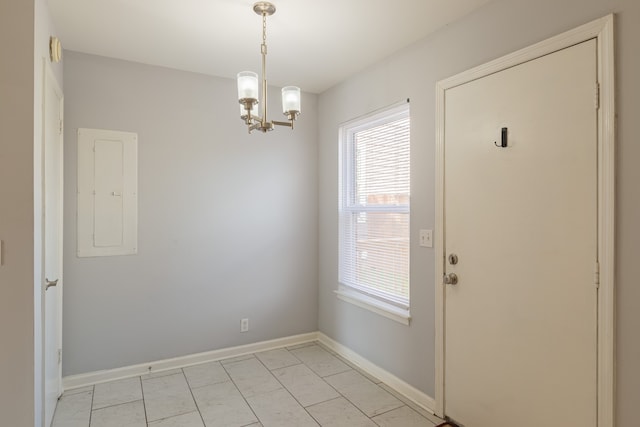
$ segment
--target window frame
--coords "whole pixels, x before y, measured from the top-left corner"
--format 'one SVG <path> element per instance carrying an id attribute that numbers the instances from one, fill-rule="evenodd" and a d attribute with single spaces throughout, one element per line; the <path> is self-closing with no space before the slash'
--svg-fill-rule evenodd
<path id="1" fill-rule="evenodd" d="M 343 227 L 343 217 L 345 213 L 349 215 L 360 213 L 398 213 L 408 216 L 409 240 L 407 259 L 407 276 L 410 282 L 410 190 L 409 188 L 409 200 L 403 204 L 367 206 L 358 203 L 356 199 L 356 163 L 355 136 L 360 132 L 405 118 L 410 119 L 410 107 L 407 101 L 377 111 L 342 124 L 339 129 L 339 177 L 338 232 L 339 236 L 338 249 L 338 279 L 339 287 L 336 293 L 340 299 L 404 324 L 408 325 L 410 320 L 410 283 L 409 281 L 409 294 L 406 299 L 356 282 L 353 278 L 344 277 L 349 271 L 343 267 L 350 262 L 355 263 L 353 257 L 357 251 L 345 249 L 354 244 L 354 239 L 345 242 Z M 351 277 L 355 274 L 355 269 L 350 268 Z M 409 141 L 411 128 L 409 121 Z"/>

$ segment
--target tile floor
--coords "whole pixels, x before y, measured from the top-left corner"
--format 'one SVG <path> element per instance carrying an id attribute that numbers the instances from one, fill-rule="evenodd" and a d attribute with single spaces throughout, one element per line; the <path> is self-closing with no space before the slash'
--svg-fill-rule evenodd
<path id="1" fill-rule="evenodd" d="M 379 381 L 317 343 L 310 343 L 178 369 L 135 377 L 68 391 L 60 398 L 52 427 L 241 427 L 245 426 L 284 427 L 324 426 L 337 427 L 383 426 L 388 427 L 432 427 L 442 421 L 413 404 Z"/>

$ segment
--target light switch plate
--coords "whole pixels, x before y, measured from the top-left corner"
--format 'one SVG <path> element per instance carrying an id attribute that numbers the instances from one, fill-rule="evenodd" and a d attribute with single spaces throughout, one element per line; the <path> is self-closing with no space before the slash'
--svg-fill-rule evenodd
<path id="1" fill-rule="evenodd" d="M 433 247 L 433 235 L 432 230 L 428 230 L 422 229 L 424 230 L 420 230 L 420 237 L 419 243 L 421 247 Z"/>

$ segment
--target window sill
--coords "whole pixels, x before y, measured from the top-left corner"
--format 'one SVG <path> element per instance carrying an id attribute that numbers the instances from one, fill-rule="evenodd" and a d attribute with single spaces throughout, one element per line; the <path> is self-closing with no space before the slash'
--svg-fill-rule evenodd
<path id="1" fill-rule="evenodd" d="M 339 299 L 365 309 L 405 325 L 409 325 L 411 318 L 409 310 L 400 308 L 395 306 L 378 300 L 348 289 L 341 289 L 334 291 Z"/>

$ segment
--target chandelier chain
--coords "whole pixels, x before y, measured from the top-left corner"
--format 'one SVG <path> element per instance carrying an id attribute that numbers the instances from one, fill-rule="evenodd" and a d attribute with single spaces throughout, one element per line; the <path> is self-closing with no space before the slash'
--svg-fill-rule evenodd
<path id="1" fill-rule="evenodd" d="M 266 60 L 267 51 L 266 36 L 266 29 L 267 13 L 263 11 L 262 15 L 263 21 L 263 42 L 261 47 L 262 61 L 262 109 L 263 113 L 262 118 L 262 124 L 264 125 L 267 121 L 267 83 Z"/>
<path id="2" fill-rule="evenodd" d="M 262 14 L 263 20 L 263 43 L 266 47 L 266 15 L 267 17 L 266 13 L 264 13 Z"/>

